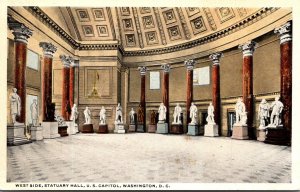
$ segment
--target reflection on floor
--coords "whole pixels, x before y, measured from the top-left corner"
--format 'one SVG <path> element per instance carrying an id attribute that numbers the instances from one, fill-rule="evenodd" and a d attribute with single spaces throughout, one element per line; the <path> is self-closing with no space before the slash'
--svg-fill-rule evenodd
<path id="1" fill-rule="evenodd" d="M 152 183 L 157 182 L 178 183 L 208 183 L 215 182 L 224 183 L 228 182 L 232 183 L 281 183 L 291 182 L 291 147 L 270 145 L 256 141 L 246 140 L 235 140 L 223 137 L 211 138 L 200 136 L 193 137 L 181 135 L 165 135 L 141 133 L 132 134 L 80 134 L 62 138 L 50 139 L 25 145 L 8 147 L 8 165 L 7 182 L 79 182 L 112 183 L 135 182 Z"/>

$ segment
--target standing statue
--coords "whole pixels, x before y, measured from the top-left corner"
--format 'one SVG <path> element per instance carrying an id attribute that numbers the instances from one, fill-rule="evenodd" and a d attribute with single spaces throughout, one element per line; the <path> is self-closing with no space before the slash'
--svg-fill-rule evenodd
<path id="1" fill-rule="evenodd" d="M 91 113 L 88 107 L 86 107 L 85 111 L 84 109 L 85 123 L 83 124 L 91 124 Z"/>
<path id="2" fill-rule="evenodd" d="M 236 123 L 234 124 L 242 125 L 246 125 L 247 121 L 247 112 L 245 111 L 246 107 L 245 109 L 245 104 L 243 103 L 241 98 L 238 98 L 235 108 L 236 116 Z"/>
<path id="3" fill-rule="evenodd" d="M 67 121 L 70 120 L 71 108 L 70 103 L 67 99 L 66 106 L 66 119 Z"/>
<path id="4" fill-rule="evenodd" d="M 207 112 L 208 116 L 207 116 L 206 120 L 208 124 L 215 124 L 214 117 L 214 105 L 213 107 L 212 102 L 210 102 Z"/>
<path id="5" fill-rule="evenodd" d="M 156 123 L 156 114 L 154 110 L 153 109 L 150 115 L 150 123 L 151 125 L 155 125 Z"/>
<path id="6" fill-rule="evenodd" d="M 38 116 L 39 116 L 38 112 L 38 108 L 37 99 L 33 99 L 33 102 L 30 107 L 31 113 L 32 125 L 34 126 L 38 126 Z"/>
<path id="7" fill-rule="evenodd" d="M 261 103 L 259 105 L 258 114 L 258 118 L 260 121 L 260 126 L 258 127 L 266 127 L 268 123 L 266 122 L 268 122 L 269 114 L 269 109 L 270 109 L 269 105 L 265 99 L 262 99 Z"/>
<path id="8" fill-rule="evenodd" d="M 130 120 L 130 124 L 135 124 L 135 114 L 136 114 L 133 108 L 131 108 L 131 110 L 129 114 Z"/>
<path id="9" fill-rule="evenodd" d="M 198 110 L 195 104 L 193 103 L 191 103 L 190 112 L 191 123 L 189 124 L 194 125 L 198 124 L 197 123 L 197 112 Z"/>
<path id="10" fill-rule="evenodd" d="M 144 112 L 142 107 L 140 106 L 142 105 L 139 105 L 138 112 L 138 123 L 143 124 L 144 122 Z"/>
<path id="11" fill-rule="evenodd" d="M 11 90 L 13 91 L 10 95 L 9 97 L 10 99 L 11 112 L 12 122 L 14 125 L 16 122 L 16 116 L 19 116 L 21 111 L 21 100 L 18 94 L 17 95 L 17 90 L 18 89 L 14 88 Z"/>
<path id="12" fill-rule="evenodd" d="M 166 118 L 167 108 L 163 105 L 165 104 L 161 103 L 158 111 L 159 115 L 159 121 L 161 121 L 165 122 Z"/>
<path id="13" fill-rule="evenodd" d="M 179 105 L 179 103 L 177 103 L 176 107 L 175 107 L 173 116 L 174 118 L 173 124 L 181 124 L 182 123 L 180 117 L 181 119 L 181 115 L 182 109 Z"/>
<path id="14" fill-rule="evenodd" d="M 78 112 L 76 104 L 73 104 L 73 106 L 71 110 L 71 115 L 70 120 L 72 120 L 75 124 L 75 122 L 78 117 Z"/>
<path id="15" fill-rule="evenodd" d="M 106 111 L 103 105 L 102 107 L 99 114 L 100 118 L 100 124 L 104 125 L 105 123 L 106 125 Z"/>
<path id="16" fill-rule="evenodd" d="M 283 108 L 284 107 L 282 102 L 280 100 L 279 102 L 279 97 L 275 97 L 275 101 L 271 104 L 270 108 L 272 109 L 270 124 L 270 125 L 275 126 L 281 125 L 281 115 Z"/>
<path id="17" fill-rule="evenodd" d="M 115 121 L 118 123 L 123 123 L 122 112 L 122 106 L 121 108 L 120 104 L 119 102 L 116 108 L 116 116 Z"/>

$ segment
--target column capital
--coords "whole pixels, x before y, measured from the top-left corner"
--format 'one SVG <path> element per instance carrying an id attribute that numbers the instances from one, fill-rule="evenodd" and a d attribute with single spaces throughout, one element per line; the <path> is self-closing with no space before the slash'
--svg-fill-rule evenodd
<path id="1" fill-rule="evenodd" d="M 73 63 L 72 61 L 70 67 L 79 67 L 79 59 L 74 58 L 74 59 Z"/>
<path id="2" fill-rule="evenodd" d="M 291 21 L 290 21 L 286 23 L 280 27 L 279 27 L 275 29 L 274 28 L 274 33 L 279 33 L 280 39 L 280 44 L 283 44 L 284 43 L 292 40 L 292 26 Z"/>
<path id="3" fill-rule="evenodd" d="M 242 49 L 243 53 L 244 58 L 246 56 L 252 56 L 253 54 L 253 53 L 258 45 L 257 43 L 251 40 L 252 41 L 249 41 L 245 43 L 238 46 L 239 49 Z"/>
<path id="4" fill-rule="evenodd" d="M 46 57 L 52 58 L 54 53 L 55 53 L 57 49 L 58 48 L 51 43 L 45 42 L 41 42 L 40 41 L 39 46 L 42 47 L 45 58 Z"/>
<path id="5" fill-rule="evenodd" d="M 23 24 L 17 21 L 11 17 L 8 17 L 8 26 L 10 30 L 13 30 L 14 40 L 18 42 L 21 42 L 26 44 L 28 43 L 28 39 L 31 35 L 32 37 L 32 30 L 27 27 Z"/>
<path id="6" fill-rule="evenodd" d="M 195 60 L 193 59 L 188 59 L 190 60 L 186 60 L 185 59 L 184 64 L 187 68 L 187 70 L 193 70 L 195 64 Z"/>
<path id="7" fill-rule="evenodd" d="M 61 55 L 60 56 L 61 61 L 62 59 L 63 67 L 65 67 L 69 68 L 72 64 L 73 62 L 74 64 L 74 60 L 71 56 Z"/>
<path id="8" fill-rule="evenodd" d="M 146 75 L 147 67 L 145 66 L 141 66 L 137 68 L 139 69 L 137 70 L 139 70 L 141 75 Z"/>
<path id="9" fill-rule="evenodd" d="M 170 65 L 169 64 L 165 64 L 161 66 L 161 67 L 165 73 L 169 73 L 170 69 Z"/>
<path id="10" fill-rule="evenodd" d="M 218 52 L 211 54 L 209 57 L 209 58 L 213 63 L 213 65 L 219 65 L 220 63 L 220 58 L 223 57 L 223 53 L 219 52 Z"/>

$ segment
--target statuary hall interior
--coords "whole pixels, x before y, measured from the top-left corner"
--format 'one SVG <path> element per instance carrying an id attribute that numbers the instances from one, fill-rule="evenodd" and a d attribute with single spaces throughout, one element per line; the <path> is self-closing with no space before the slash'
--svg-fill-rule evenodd
<path id="1" fill-rule="evenodd" d="M 292 183 L 292 178 L 292 88 L 292 42 L 293 16 L 292 8 L 283 7 L 80 7 L 7 6 L 7 75 L 6 144 L 7 152 L 6 183 L 15 183 L 147 183 Z"/>

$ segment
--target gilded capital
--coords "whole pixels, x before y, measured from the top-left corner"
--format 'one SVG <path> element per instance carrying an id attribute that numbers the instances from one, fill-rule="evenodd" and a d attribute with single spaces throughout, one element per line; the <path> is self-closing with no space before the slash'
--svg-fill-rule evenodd
<path id="1" fill-rule="evenodd" d="M 245 43 L 238 46 L 239 49 L 242 49 L 244 58 L 246 56 L 252 56 L 258 44 L 255 42 L 251 40 L 252 41 L 249 41 Z"/>
<path id="2" fill-rule="evenodd" d="M 292 40 L 292 26 L 291 21 L 290 21 L 286 23 L 280 27 L 275 29 L 274 32 L 274 33 L 278 33 L 280 37 L 280 44 L 283 44 L 284 43 Z"/>
<path id="3" fill-rule="evenodd" d="M 213 63 L 213 65 L 219 65 L 220 63 L 220 58 L 223 57 L 223 53 L 219 52 L 218 52 L 211 54 L 209 57 L 209 58 Z"/>
<path id="4" fill-rule="evenodd" d="M 60 55 L 60 60 L 61 58 L 64 67 L 68 67 L 68 68 L 74 63 L 74 59 L 70 56 L 62 55 Z"/>
<path id="5" fill-rule="evenodd" d="M 169 73 L 170 69 L 170 65 L 166 64 L 164 65 L 161 66 L 161 67 L 165 73 Z"/>
<path id="6" fill-rule="evenodd" d="M 184 64 L 187 68 L 187 70 L 193 70 L 195 63 L 194 59 L 188 59 L 190 60 L 186 60 L 185 59 Z"/>
<path id="7" fill-rule="evenodd" d="M 141 66 L 137 68 L 139 69 L 137 70 L 139 70 L 141 75 L 146 75 L 147 67 L 145 66 Z"/>
<path id="8" fill-rule="evenodd" d="M 28 38 L 33 34 L 31 29 L 30 29 L 23 24 L 17 21 L 11 17 L 8 17 L 8 26 L 10 30 L 13 30 L 14 40 L 18 42 L 21 42 L 27 44 L 28 42 Z"/>
<path id="9" fill-rule="evenodd" d="M 51 43 L 45 42 L 41 42 L 40 41 L 39 46 L 42 47 L 44 55 L 44 56 L 52 58 L 54 53 L 55 53 L 57 49 L 58 48 Z"/>

